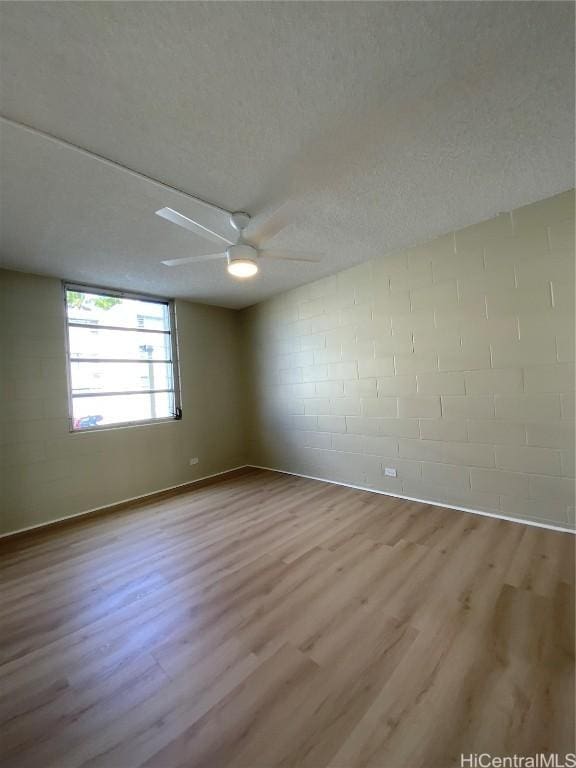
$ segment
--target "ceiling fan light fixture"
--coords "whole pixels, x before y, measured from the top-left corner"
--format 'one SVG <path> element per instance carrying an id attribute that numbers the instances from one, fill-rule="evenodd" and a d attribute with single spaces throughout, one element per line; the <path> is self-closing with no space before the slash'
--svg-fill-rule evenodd
<path id="1" fill-rule="evenodd" d="M 227 272 L 237 278 L 243 280 L 258 274 L 260 258 L 293 262 L 320 262 L 320 254 L 276 249 L 261 249 L 262 226 L 260 229 L 260 236 L 257 240 L 257 245 L 253 245 L 252 238 L 258 233 L 248 231 L 248 240 L 245 239 L 244 232 L 251 227 L 251 218 L 247 213 L 241 212 L 230 213 L 225 210 L 196 199 L 202 206 L 211 208 L 220 215 L 228 212 L 227 228 L 231 227 L 238 232 L 237 241 L 233 243 L 223 234 L 170 208 L 159 209 L 156 213 L 160 217 L 211 240 L 229 245 L 224 252 L 210 253 L 165 260 L 161 263 L 169 267 L 175 267 L 185 264 L 227 259 Z M 283 216 L 276 216 L 276 222 L 273 215 L 271 225 L 264 234 L 267 240 L 288 223 Z"/>
<path id="2" fill-rule="evenodd" d="M 236 259 L 234 260 L 230 260 L 227 266 L 228 272 L 235 277 L 243 279 L 254 276 L 258 271 L 258 266 L 254 260 L 250 259 Z"/>
<path id="3" fill-rule="evenodd" d="M 226 252 L 227 261 L 228 261 L 227 269 L 230 274 L 237 278 L 244 279 L 254 276 L 258 271 L 258 267 L 256 259 L 258 255 L 257 250 L 249 244 L 240 242 L 229 247 Z"/>

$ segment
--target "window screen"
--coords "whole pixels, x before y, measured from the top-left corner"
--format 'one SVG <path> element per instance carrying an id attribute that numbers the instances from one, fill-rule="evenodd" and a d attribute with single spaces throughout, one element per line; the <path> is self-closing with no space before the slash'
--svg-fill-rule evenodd
<path id="1" fill-rule="evenodd" d="M 181 418 L 174 327 L 173 302 L 124 293 L 64 284 L 67 320 L 71 429 L 84 430 L 162 420 Z"/>

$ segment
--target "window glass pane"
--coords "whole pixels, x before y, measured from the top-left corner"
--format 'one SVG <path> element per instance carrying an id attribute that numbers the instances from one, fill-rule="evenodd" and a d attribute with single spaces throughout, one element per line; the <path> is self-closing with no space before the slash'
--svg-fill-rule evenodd
<path id="1" fill-rule="evenodd" d="M 156 418 L 170 418 L 174 416 L 174 397 L 172 393 L 164 394 L 143 394 L 87 397 L 81 398 L 73 396 L 73 409 L 74 429 L 86 429 L 130 422 L 146 421 Z"/>
<path id="2" fill-rule="evenodd" d="M 82 363 L 71 360 L 71 378 L 73 394 L 97 392 L 118 392 L 157 389 L 173 389 L 172 365 L 168 363 L 151 363 L 144 361 L 140 363 L 110 363 L 106 362 L 90 363 Z"/>
<path id="3" fill-rule="evenodd" d="M 147 301 L 96 294 L 71 290 L 66 290 L 68 320 L 74 323 L 153 329 L 158 330 L 170 330 L 169 308 L 167 304 Z"/>
<path id="4" fill-rule="evenodd" d="M 69 327 L 69 348 L 71 360 L 78 359 L 158 359 L 171 360 L 170 334 L 130 331 L 102 330 L 104 329 Z"/>
<path id="5" fill-rule="evenodd" d="M 66 300 L 68 327 L 69 366 L 71 390 L 72 428 L 78 430 L 173 418 L 180 417 L 179 404 L 179 393 L 175 391 L 177 376 L 173 355 L 171 302 L 109 295 L 93 290 L 78 291 L 66 286 Z"/>

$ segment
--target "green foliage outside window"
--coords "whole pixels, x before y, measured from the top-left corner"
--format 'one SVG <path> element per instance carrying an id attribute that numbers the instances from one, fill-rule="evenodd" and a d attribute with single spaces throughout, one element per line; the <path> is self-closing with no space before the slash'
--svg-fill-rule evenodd
<path id="1" fill-rule="evenodd" d="M 94 307 L 104 310 L 108 310 L 113 307 L 121 303 L 121 299 L 116 297 L 90 295 L 75 291 L 67 291 L 67 303 L 69 308 L 84 309 L 90 309 Z"/>

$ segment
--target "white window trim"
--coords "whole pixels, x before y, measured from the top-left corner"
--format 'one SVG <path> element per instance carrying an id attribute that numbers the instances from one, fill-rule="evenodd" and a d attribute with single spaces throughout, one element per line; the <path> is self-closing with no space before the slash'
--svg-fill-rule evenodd
<path id="1" fill-rule="evenodd" d="M 68 405 L 69 433 L 82 434 L 89 432 L 98 432 L 158 424 L 164 424 L 182 420 L 182 415 L 177 327 L 175 305 L 175 300 L 153 295 L 113 289 L 106 287 L 62 280 L 62 292 L 64 308 L 65 340 Z M 172 362 L 175 416 L 125 422 L 79 429 L 74 428 L 73 395 L 71 364 L 72 360 L 69 345 L 69 327 L 92 327 L 81 323 L 68 322 L 67 294 L 68 290 L 164 304 L 168 306 L 170 327 L 170 331 L 151 330 L 136 328 L 112 326 L 94 326 L 106 330 L 132 331 L 166 334 L 170 334 L 172 361 L 162 360 L 153 362 Z M 152 390 L 90 394 L 84 397 L 115 395 L 149 394 Z M 149 362 L 146 360 L 136 360 L 110 359 L 110 362 Z M 173 390 L 153 390 L 155 392 L 168 392 Z M 94 362 L 104 362 L 106 360 L 98 359 Z"/>

